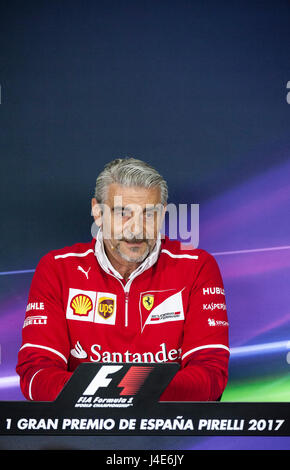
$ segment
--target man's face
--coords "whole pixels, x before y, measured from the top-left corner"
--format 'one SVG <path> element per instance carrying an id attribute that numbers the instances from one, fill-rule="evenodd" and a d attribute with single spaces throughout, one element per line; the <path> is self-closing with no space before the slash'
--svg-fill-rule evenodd
<path id="1" fill-rule="evenodd" d="M 108 186 L 107 197 L 103 207 L 103 211 L 102 222 L 98 224 L 102 226 L 105 245 L 110 252 L 120 262 L 124 261 L 128 262 L 139 263 L 143 261 L 153 249 L 155 245 L 157 237 L 161 227 L 165 211 L 165 207 L 161 206 L 160 195 L 160 188 L 126 187 L 115 183 Z"/>

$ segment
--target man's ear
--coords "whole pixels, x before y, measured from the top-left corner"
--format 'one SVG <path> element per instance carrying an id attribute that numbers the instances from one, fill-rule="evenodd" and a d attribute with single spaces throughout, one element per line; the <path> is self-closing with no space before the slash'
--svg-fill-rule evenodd
<path id="1" fill-rule="evenodd" d="M 96 198 L 92 198 L 91 203 L 91 214 L 94 218 L 95 222 L 97 226 L 101 227 L 102 223 L 102 210 L 100 205 L 97 201 Z"/>

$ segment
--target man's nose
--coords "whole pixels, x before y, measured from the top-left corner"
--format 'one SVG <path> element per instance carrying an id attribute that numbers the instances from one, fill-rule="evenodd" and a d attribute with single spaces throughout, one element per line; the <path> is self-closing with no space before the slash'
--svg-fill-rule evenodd
<path id="1" fill-rule="evenodd" d="M 140 215 L 136 215 L 132 217 L 129 222 L 130 223 L 129 226 L 131 234 L 136 238 L 143 238 L 143 217 Z"/>

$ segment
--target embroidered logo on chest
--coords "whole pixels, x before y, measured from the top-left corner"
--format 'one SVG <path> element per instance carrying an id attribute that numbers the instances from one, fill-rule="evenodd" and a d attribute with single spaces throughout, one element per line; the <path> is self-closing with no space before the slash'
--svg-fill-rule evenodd
<path id="1" fill-rule="evenodd" d="M 142 298 L 142 303 L 144 307 L 148 310 L 151 310 L 152 306 L 153 308 L 154 300 L 154 295 L 148 294 L 144 294 Z"/>
<path id="2" fill-rule="evenodd" d="M 184 313 L 182 297 L 182 290 L 172 294 L 173 289 L 169 290 L 161 291 L 151 291 L 140 293 L 140 312 L 142 324 L 142 332 L 146 325 L 154 325 L 168 322 L 184 320 Z"/>
<path id="3" fill-rule="evenodd" d="M 66 313 L 66 318 L 70 320 L 78 320 L 88 322 L 105 324 L 110 325 L 115 325 L 116 320 L 117 300 L 116 294 L 104 292 L 85 291 L 85 290 L 70 288 L 69 291 Z"/>

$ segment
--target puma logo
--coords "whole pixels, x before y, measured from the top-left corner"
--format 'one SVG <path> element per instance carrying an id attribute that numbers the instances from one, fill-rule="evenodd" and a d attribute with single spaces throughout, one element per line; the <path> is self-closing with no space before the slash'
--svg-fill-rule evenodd
<path id="1" fill-rule="evenodd" d="M 89 268 L 87 272 L 80 266 L 78 266 L 77 270 L 78 270 L 84 273 L 87 279 L 88 279 L 88 274 L 91 268 L 92 267 Z"/>

